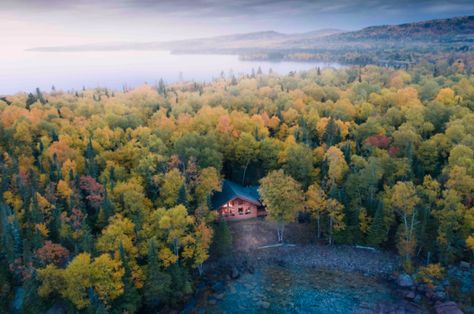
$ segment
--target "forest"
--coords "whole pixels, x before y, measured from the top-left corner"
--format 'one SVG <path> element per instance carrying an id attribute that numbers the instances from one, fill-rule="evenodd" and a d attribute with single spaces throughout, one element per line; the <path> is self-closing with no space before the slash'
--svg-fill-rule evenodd
<path id="1" fill-rule="evenodd" d="M 10 304 L 23 295 L 23 313 L 43 312 L 57 302 L 64 303 L 70 313 L 129 313 L 176 307 L 195 287 L 221 235 L 210 200 L 214 192 L 219 191 L 224 178 L 246 185 L 258 185 L 270 219 L 279 223 L 279 239 L 284 241 L 283 226 L 305 214 L 314 228 L 314 238 L 330 245 L 344 244 L 369 246 L 397 252 L 403 260 L 404 271 L 415 273 L 420 265 L 435 265 L 438 269 L 464 261 L 474 263 L 474 81 L 472 60 L 454 59 L 436 63 L 420 62 L 403 70 L 374 66 L 315 69 L 283 76 L 258 70 L 243 77 L 222 77 L 209 83 L 150 84 L 128 90 L 86 89 L 76 91 L 40 90 L 1 97 L 0 105 L 0 312 L 9 312 Z"/>

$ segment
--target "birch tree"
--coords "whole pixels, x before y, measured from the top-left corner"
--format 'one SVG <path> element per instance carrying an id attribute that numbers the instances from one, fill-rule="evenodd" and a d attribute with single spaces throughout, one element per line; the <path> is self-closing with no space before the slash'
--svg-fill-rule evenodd
<path id="1" fill-rule="evenodd" d="M 300 184 L 291 177 L 286 175 L 282 170 L 270 172 L 267 176 L 260 180 L 261 187 L 260 185 L 259 191 L 262 200 L 267 209 L 269 218 L 277 223 L 277 230 L 278 242 L 283 242 L 285 225 L 295 219 L 298 210 L 302 209 L 304 205 L 304 199 Z"/>
<path id="2" fill-rule="evenodd" d="M 399 237 L 398 248 L 401 255 L 405 257 L 405 262 L 409 264 L 410 260 L 414 253 L 416 246 L 415 228 L 417 223 L 416 218 L 417 212 L 416 207 L 420 200 L 416 193 L 415 185 L 411 182 L 399 182 L 397 184 L 387 191 L 387 199 L 391 209 L 399 216 L 402 222 L 399 229 Z"/>

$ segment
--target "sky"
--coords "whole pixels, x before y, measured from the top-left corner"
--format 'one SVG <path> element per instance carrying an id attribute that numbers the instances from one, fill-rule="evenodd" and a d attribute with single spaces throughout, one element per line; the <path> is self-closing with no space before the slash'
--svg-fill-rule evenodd
<path id="1" fill-rule="evenodd" d="M 309 31 L 325 28 L 335 28 L 349 30 L 354 30 L 373 25 L 394 24 L 438 18 L 466 15 L 474 15 L 474 0 L 452 0 L 448 1 L 434 0 L 400 0 L 396 1 L 384 0 L 223 0 L 0 0 L 0 37 L 2 41 L 2 49 L 79 44 L 107 42 L 162 41 L 237 33 L 272 30 L 288 33 Z"/>

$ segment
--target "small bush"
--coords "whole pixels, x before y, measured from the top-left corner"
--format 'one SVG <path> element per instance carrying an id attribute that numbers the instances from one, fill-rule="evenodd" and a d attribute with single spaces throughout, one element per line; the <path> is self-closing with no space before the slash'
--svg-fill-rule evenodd
<path id="1" fill-rule="evenodd" d="M 416 277 L 417 281 L 425 283 L 429 285 L 433 285 L 434 283 L 443 279 L 444 277 L 444 268 L 439 264 L 430 264 L 428 265 L 420 268 L 418 272 Z"/>

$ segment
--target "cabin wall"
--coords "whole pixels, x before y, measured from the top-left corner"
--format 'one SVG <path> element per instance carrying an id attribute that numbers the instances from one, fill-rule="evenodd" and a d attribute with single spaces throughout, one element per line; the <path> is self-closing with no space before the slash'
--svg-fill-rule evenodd
<path id="1" fill-rule="evenodd" d="M 253 218 L 257 218 L 257 206 L 247 201 L 239 199 L 234 199 L 219 208 L 219 212 L 220 216 L 227 220 L 239 220 Z"/>

